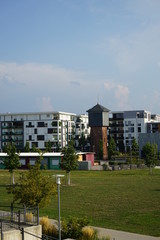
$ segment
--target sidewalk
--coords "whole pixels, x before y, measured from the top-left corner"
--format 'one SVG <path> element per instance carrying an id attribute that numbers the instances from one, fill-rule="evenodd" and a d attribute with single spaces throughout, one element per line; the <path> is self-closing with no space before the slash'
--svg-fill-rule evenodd
<path id="1" fill-rule="evenodd" d="M 98 235 L 99 237 L 103 237 L 107 235 L 109 235 L 111 238 L 111 240 L 160 240 L 160 237 L 155 237 L 143 235 L 132 233 L 121 231 L 114 230 L 102 228 L 96 227 L 91 226 L 98 231 Z"/>

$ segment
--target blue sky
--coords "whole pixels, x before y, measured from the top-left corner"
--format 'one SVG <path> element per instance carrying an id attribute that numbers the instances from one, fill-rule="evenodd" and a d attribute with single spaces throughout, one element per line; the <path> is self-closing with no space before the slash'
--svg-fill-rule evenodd
<path id="1" fill-rule="evenodd" d="M 84 113 L 98 102 L 113 111 L 144 109 L 160 114 L 160 10 L 160 0 L 154 0 L 39 0 L 0 0 L 0 104 L 0 112 L 60 111 L 69 112 L 80 114 Z"/>

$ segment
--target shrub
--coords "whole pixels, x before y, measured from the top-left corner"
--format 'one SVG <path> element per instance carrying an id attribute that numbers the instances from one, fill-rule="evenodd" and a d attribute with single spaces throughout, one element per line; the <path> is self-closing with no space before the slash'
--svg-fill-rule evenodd
<path id="1" fill-rule="evenodd" d="M 81 240 L 95 240 L 97 237 L 97 231 L 92 228 L 88 226 L 87 226 L 83 228 L 82 231 L 82 236 Z"/>
<path id="2" fill-rule="evenodd" d="M 91 227 L 87 226 L 83 228 L 82 231 L 82 235 L 81 240 L 109 240 L 111 239 L 110 236 L 106 235 L 108 236 L 102 237 L 103 238 L 98 237 L 98 233 L 97 230 L 96 230 Z"/>
<path id="3" fill-rule="evenodd" d="M 80 239 L 82 236 L 82 231 L 83 227 L 87 226 L 89 223 L 89 221 L 85 218 L 80 219 L 76 218 L 71 218 L 67 221 L 62 221 L 62 237 L 63 239 L 67 238 Z"/>
<path id="4" fill-rule="evenodd" d="M 58 232 L 57 229 L 54 224 L 52 224 L 48 218 L 49 217 L 43 217 L 40 219 L 40 223 L 42 226 L 42 233 L 49 236 L 56 237 L 58 236 Z"/>
<path id="5" fill-rule="evenodd" d="M 32 222 L 33 220 L 33 215 L 30 211 L 30 213 L 26 213 L 26 222 Z"/>

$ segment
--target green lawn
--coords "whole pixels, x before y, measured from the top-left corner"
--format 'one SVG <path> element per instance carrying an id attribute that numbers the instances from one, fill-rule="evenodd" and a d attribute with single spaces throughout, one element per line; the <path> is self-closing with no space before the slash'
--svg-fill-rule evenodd
<path id="1" fill-rule="evenodd" d="M 65 186 L 65 184 L 61 184 L 61 217 L 66 218 L 70 216 L 79 217 L 87 216 L 91 224 L 96 226 L 120 230 L 156 236 L 160 236 L 160 170 L 155 170 L 155 168 L 151 177 L 148 170 L 143 170 L 111 171 L 75 171 L 71 172 L 71 176 L 72 186 Z M 12 201 L 11 196 L 6 193 L 5 185 L 9 183 L 9 173 L 5 171 L 0 171 L 0 205 L 8 204 Z M 57 201 L 57 197 L 53 197 L 51 204 L 40 211 L 41 215 L 56 219 L 58 218 Z M 44 174 L 50 174 L 63 173 L 58 171 L 44 171 Z M 15 177 L 18 177 L 19 172 L 17 172 Z"/>

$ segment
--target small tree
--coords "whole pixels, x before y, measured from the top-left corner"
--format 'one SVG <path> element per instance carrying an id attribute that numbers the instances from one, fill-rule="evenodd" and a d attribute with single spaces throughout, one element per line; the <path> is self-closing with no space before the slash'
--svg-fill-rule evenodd
<path id="1" fill-rule="evenodd" d="M 52 144 L 50 140 L 48 142 L 47 141 L 45 145 L 46 149 L 45 148 L 46 152 L 52 152 Z"/>
<path id="2" fill-rule="evenodd" d="M 98 153 L 98 157 L 99 159 L 103 159 L 103 141 L 101 140 L 99 140 L 99 146 Z"/>
<path id="3" fill-rule="evenodd" d="M 132 155 L 138 155 L 139 147 L 137 142 L 135 138 L 133 138 L 132 143 Z"/>
<path id="4" fill-rule="evenodd" d="M 49 175 L 45 176 L 40 169 L 40 164 L 36 162 L 35 166 L 31 167 L 27 172 L 21 174 L 18 182 L 12 190 L 13 196 L 13 201 L 21 204 L 25 204 L 28 207 L 35 206 L 39 206 L 40 208 L 44 207 L 49 204 L 52 195 L 56 194 L 56 185 L 53 181 Z"/>
<path id="5" fill-rule="evenodd" d="M 34 143 L 31 150 L 31 152 L 37 152 L 37 149 Z"/>
<path id="6" fill-rule="evenodd" d="M 24 152 L 30 152 L 29 142 L 26 142 L 24 149 Z"/>
<path id="7" fill-rule="evenodd" d="M 62 166 L 65 171 L 66 169 L 66 173 L 68 180 L 68 185 L 70 185 L 70 172 L 73 170 L 77 169 L 78 165 L 78 157 L 77 155 L 72 141 L 71 140 L 66 148 L 65 146 L 62 150 L 63 157 L 63 161 L 61 165 Z"/>
<path id="8" fill-rule="evenodd" d="M 15 183 L 14 178 L 14 170 L 15 170 L 19 167 L 20 167 L 19 155 L 18 154 L 16 150 L 16 148 L 14 144 L 13 143 L 9 143 L 4 149 L 4 150 L 7 154 L 8 155 L 5 160 L 4 163 L 6 169 L 8 169 L 11 174 L 11 181 L 10 179 L 11 184 L 14 184 Z"/>
<path id="9" fill-rule="evenodd" d="M 82 133 L 78 141 L 79 143 L 79 149 L 82 151 L 84 151 L 84 146 L 85 148 L 86 141 L 84 133 Z"/>
<path id="10" fill-rule="evenodd" d="M 116 145 L 114 140 L 111 136 L 108 146 L 108 157 L 111 161 L 112 156 L 115 155 L 116 149 Z"/>
<path id="11" fill-rule="evenodd" d="M 144 159 L 146 164 L 149 168 L 150 170 L 150 174 L 152 174 L 152 168 L 156 165 L 157 161 L 157 159 L 158 149 L 157 144 L 150 144 L 149 142 L 145 144 L 142 149 L 142 156 Z"/>

